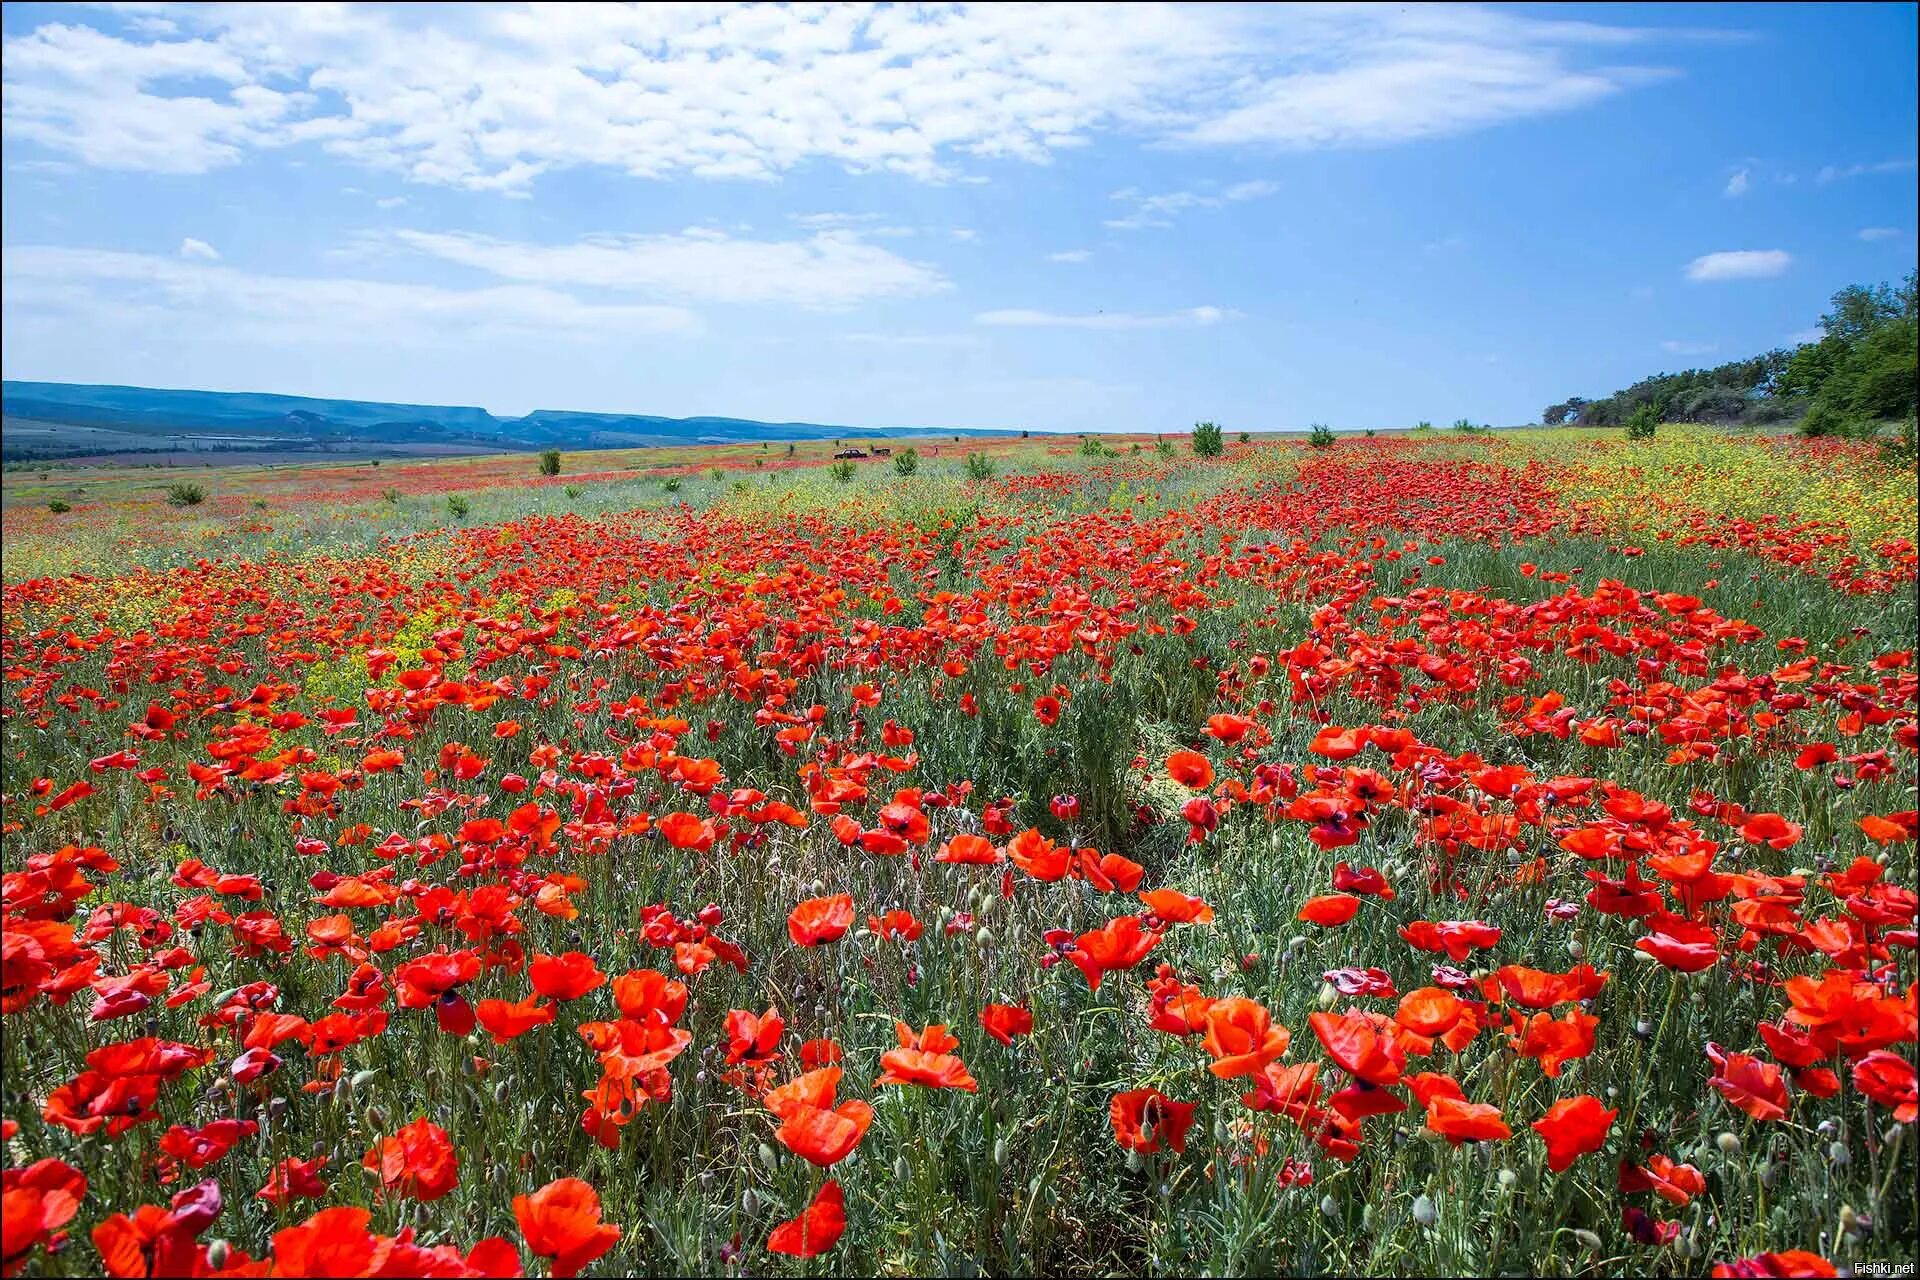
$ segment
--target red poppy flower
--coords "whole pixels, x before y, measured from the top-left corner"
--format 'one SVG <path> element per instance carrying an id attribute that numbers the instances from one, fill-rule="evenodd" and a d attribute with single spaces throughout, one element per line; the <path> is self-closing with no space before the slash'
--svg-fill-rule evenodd
<path id="1" fill-rule="evenodd" d="M 1121 1092 L 1110 1101 L 1109 1117 L 1117 1142 L 1122 1148 L 1149 1155 L 1168 1148 L 1184 1154 L 1187 1134 L 1192 1125 L 1197 1104 L 1178 1102 L 1150 1087 Z"/>
<path id="2" fill-rule="evenodd" d="M 1170 754 L 1166 762 L 1167 775 L 1174 781 L 1192 790 L 1203 790 L 1212 785 L 1214 778 L 1213 766 L 1206 756 L 1200 753 L 1182 749 Z"/>
<path id="3" fill-rule="evenodd" d="M 579 1178 L 566 1177 L 551 1182 L 532 1194 L 513 1197 L 513 1211 L 530 1252 L 553 1260 L 551 1274 L 560 1280 L 577 1275 L 581 1268 L 606 1253 L 621 1237 L 620 1227 L 600 1222 L 602 1210 L 597 1190 Z"/>
<path id="4" fill-rule="evenodd" d="M 837 1181 L 829 1178 L 822 1186 L 807 1209 L 801 1215 L 776 1227 L 766 1241 L 769 1251 L 803 1259 L 815 1257 L 832 1249 L 844 1233 L 846 1222 L 843 1193 Z"/>
<path id="5" fill-rule="evenodd" d="M 917 1084 L 932 1088 L 957 1088 L 969 1092 L 978 1092 L 978 1085 L 959 1058 L 948 1052 L 959 1043 L 947 1033 L 944 1025 L 931 1025 L 917 1037 L 904 1022 L 896 1022 L 895 1027 L 899 1047 L 884 1053 L 881 1059 L 883 1074 L 875 1081 L 875 1086 Z"/>
<path id="6" fill-rule="evenodd" d="M 1025 1007 L 1000 1004 L 987 1004 L 982 1009 L 979 1016 L 980 1025 L 995 1039 L 1004 1045 L 1011 1045 L 1013 1037 L 1031 1034 L 1033 1027 L 1033 1016 Z"/>
<path id="7" fill-rule="evenodd" d="M 578 999 L 606 983 L 606 976 L 598 971 L 592 956 L 576 951 L 570 951 L 558 956 L 536 955 L 529 965 L 529 975 L 534 990 L 538 995 L 563 1002 Z"/>
<path id="8" fill-rule="evenodd" d="M 445 1130 L 422 1116 L 404 1126 L 393 1136 L 376 1141 L 363 1160 L 363 1166 L 375 1173 L 386 1192 L 423 1201 L 436 1200 L 450 1193 L 458 1183 L 458 1159 Z"/>
<path id="9" fill-rule="evenodd" d="M 832 942 L 843 936 L 854 923 L 854 906 L 851 894 L 841 894 L 802 901 L 790 913 L 787 923 L 790 938 L 798 946 L 814 946 Z"/>
<path id="10" fill-rule="evenodd" d="M 1564 1171 L 1581 1155 L 1600 1149 L 1618 1113 L 1616 1109 L 1608 1109 L 1596 1098 L 1584 1094 L 1555 1102 L 1541 1119 L 1530 1125 L 1541 1136 L 1546 1145 L 1549 1169 L 1556 1173 Z"/>

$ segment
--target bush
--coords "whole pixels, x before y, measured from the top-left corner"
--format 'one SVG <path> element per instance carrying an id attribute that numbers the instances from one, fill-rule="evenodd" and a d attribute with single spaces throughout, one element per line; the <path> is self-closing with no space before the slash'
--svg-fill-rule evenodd
<path id="1" fill-rule="evenodd" d="M 1243 431 L 1238 434 L 1238 441 L 1243 444 L 1248 444 L 1252 440 L 1249 432 Z"/>
<path id="2" fill-rule="evenodd" d="M 166 499 L 169 505 L 179 508 L 198 505 L 205 500 L 206 492 L 200 485 L 189 482 L 176 482 L 169 487 L 166 494 Z"/>
<path id="3" fill-rule="evenodd" d="M 1175 456 L 1176 451 L 1172 443 L 1164 438 L 1159 438 L 1156 442 L 1156 452 L 1163 458 L 1171 458 Z"/>
<path id="4" fill-rule="evenodd" d="M 1654 438 L 1659 424 L 1659 414 L 1652 404 L 1646 402 L 1636 409 L 1628 418 L 1625 428 L 1625 434 L 1629 440 L 1648 440 Z"/>
<path id="5" fill-rule="evenodd" d="M 724 468 L 717 466 L 709 467 L 708 475 L 713 482 L 718 483 L 723 480 L 725 473 Z"/>
<path id="6" fill-rule="evenodd" d="M 561 465 L 561 452 L 556 449 L 542 450 L 539 456 L 538 472 L 543 476 L 556 476 L 560 473 Z"/>
<path id="7" fill-rule="evenodd" d="M 387 487 L 382 490 L 381 495 L 384 500 L 390 504 L 397 504 L 401 496 L 397 488 Z"/>
<path id="8" fill-rule="evenodd" d="M 1825 397 L 1815 401 L 1795 428 L 1800 436 L 1807 438 L 1819 438 L 1844 434 L 1848 426 L 1845 416 Z"/>
<path id="9" fill-rule="evenodd" d="M 70 504 L 57 497 L 49 500 L 48 505 L 48 509 L 55 514 L 60 514 L 68 512 L 72 509 Z"/>
<path id="10" fill-rule="evenodd" d="M 1434 430 L 1433 424 L 1429 421 L 1425 420 L 1421 420 L 1416 423 L 1412 429 L 1415 432 L 1430 432 Z"/>
<path id="11" fill-rule="evenodd" d="M 578 499 L 585 491 L 582 486 L 574 484 L 569 484 L 563 487 L 565 495 L 570 499 Z"/>
<path id="12" fill-rule="evenodd" d="M 1309 438 L 1310 445 L 1315 448 L 1325 448 L 1330 446 L 1336 441 L 1335 433 L 1325 423 L 1314 423 L 1311 427 Z"/>
<path id="13" fill-rule="evenodd" d="M 971 480 L 984 481 L 991 478 L 995 473 L 996 468 L 994 462 L 984 454 L 970 453 L 966 456 L 964 467 L 965 475 Z"/>
<path id="14" fill-rule="evenodd" d="M 833 463 L 829 469 L 830 476 L 837 482 L 846 483 L 852 480 L 856 472 L 856 468 L 853 462 L 846 460 L 841 460 Z"/>
<path id="15" fill-rule="evenodd" d="M 662 481 L 662 488 L 669 493 L 677 493 L 682 486 L 682 480 L 678 477 L 668 477 Z"/>
<path id="16" fill-rule="evenodd" d="M 1082 436 L 1078 451 L 1081 456 L 1096 457 L 1102 457 L 1106 455 L 1107 451 L 1102 441 L 1097 436 L 1087 435 Z"/>
<path id="17" fill-rule="evenodd" d="M 1891 465 L 1912 468 L 1920 458 L 1920 447 L 1916 440 L 1916 417 L 1910 413 L 1899 426 L 1894 434 L 1880 439 L 1878 446 L 1881 459 Z"/>
<path id="18" fill-rule="evenodd" d="M 457 494 L 447 496 L 446 503 L 449 514 L 457 519 L 464 519 L 471 512 L 471 503 L 465 496 Z"/>
<path id="19" fill-rule="evenodd" d="M 1205 458 L 1219 457 L 1224 451 L 1224 441 L 1222 429 L 1211 421 L 1195 423 L 1191 440 L 1192 452 L 1197 456 Z"/>
<path id="20" fill-rule="evenodd" d="M 911 446 L 902 449 L 893 456 L 893 466 L 896 473 L 903 477 L 912 475 L 918 470 L 919 460 L 917 450 Z"/>

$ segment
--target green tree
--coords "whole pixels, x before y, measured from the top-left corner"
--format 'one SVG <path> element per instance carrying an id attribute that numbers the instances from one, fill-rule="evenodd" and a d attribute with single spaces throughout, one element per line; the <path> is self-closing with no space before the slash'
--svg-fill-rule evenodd
<path id="1" fill-rule="evenodd" d="M 991 478 L 996 470 L 994 462 L 985 454 L 977 453 L 968 453 L 964 466 L 965 473 L 970 480 L 983 481 Z"/>
<path id="2" fill-rule="evenodd" d="M 1325 424 L 1316 422 L 1312 424 L 1309 436 L 1309 444 L 1315 448 L 1326 448 L 1335 443 L 1335 433 Z"/>
<path id="3" fill-rule="evenodd" d="M 1197 456 L 1205 458 L 1219 457 L 1224 451 L 1224 441 L 1222 429 L 1215 423 L 1209 421 L 1195 423 L 1191 439 L 1192 452 Z"/>
<path id="4" fill-rule="evenodd" d="M 561 467 L 561 452 L 557 449 L 542 450 L 539 456 L 538 470 L 540 475 L 549 477 L 559 475 Z"/>
<path id="5" fill-rule="evenodd" d="M 1642 403 L 1630 416 L 1626 423 L 1626 437 L 1631 440 L 1648 440 L 1654 438 L 1660 421 L 1660 416 L 1652 403 Z"/>
<path id="6" fill-rule="evenodd" d="M 851 461 L 840 460 L 833 463 L 828 472 L 836 482 L 846 483 L 852 480 L 857 470 Z"/>
<path id="7" fill-rule="evenodd" d="M 919 458 L 916 448 L 908 447 L 902 449 L 893 456 L 893 466 L 896 473 L 903 477 L 912 475 L 918 470 Z"/>

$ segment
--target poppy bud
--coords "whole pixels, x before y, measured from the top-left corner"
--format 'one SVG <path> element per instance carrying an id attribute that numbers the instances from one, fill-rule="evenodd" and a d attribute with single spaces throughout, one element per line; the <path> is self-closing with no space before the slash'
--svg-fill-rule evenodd
<path id="1" fill-rule="evenodd" d="M 760 1161 L 769 1173 L 773 1173 L 777 1166 L 777 1160 L 774 1152 L 770 1146 L 763 1142 L 758 1145 L 757 1154 Z"/>
<path id="2" fill-rule="evenodd" d="M 351 1078 L 351 1088 L 355 1091 L 368 1087 L 377 1079 L 378 1070 L 366 1069 L 355 1073 Z"/>
<path id="3" fill-rule="evenodd" d="M 208 1247 L 207 1261 L 212 1268 L 216 1270 L 224 1269 L 230 1257 L 231 1247 L 226 1239 L 215 1239 Z"/>
<path id="4" fill-rule="evenodd" d="M 1502 1190 L 1511 1190 L 1518 1181 L 1518 1174 L 1510 1168 L 1502 1168 L 1498 1174 L 1498 1180 Z"/>
<path id="5" fill-rule="evenodd" d="M 1569 956 L 1576 960 L 1582 959 L 1586 953 L 1585 945 L 1576 937 L 1567 942 L 1566 949 Z"/>
<path id="6" fill-rule="evenodd" d="M 898 1181 L 905 1182 L 909 1180 L 911 1175 L 911 1168 L 905 1156 L 902 1154 L 896 1157 L 894 1168 L 894 1174 Z"/>
<path id="7" fill-rule="evenodd" d="M 1319 1203 L 1320 1210 L 1324 1216 L 1330 1219 L 1335 1219 L 1339 1217 L 1339 1206 L 1331 1195 L 1325 1195 Z"/>
<path id="8" fill-rule="evenodd" d="M 1830 1163 L 1837 1167 L 1843 1167 L 1850 1164 L 1850 1151 L 1845 1143 L 1836 1141 L 1830 1145 L 1828 1153 Z"/>
<path id="9" fill-rule="evenodd" d="M 757 1197 L 753 1189 L 750 1187 L 743 1190 L 741 1197 L 741 1206 L 743 1214 L 751 1216 L 757 1211 Z"/>
<path id="10" fill-rule="evenodd" d="M 1586 1248 L 1593 1251 L 1601 1250 L 1603 1242 L 1597 1234 L 1587 1229 L 1575 1229 L 1572 1235 Z"/>
<path id="11" fill-rule="evenodd" d="M 993 1159 L 996 1166 L 1004 1167 L 1008 1158 L 1009 1147 L 1005 1136 L 996 1137 L 993 1153 Z"/>
<path id="12" fill-rule="evenodd" d="M 1416 1223 L 1424 1227 L 1431 1227 L 1437 1220 L 1437 1210 L 1431 1198 L 1423 1193 L 1414 1201 L 1411 1211 L 1411 1216 Z"/>
<path id="13" fill-rule="evenodd" d="M 1741 1149 L 1740 1139 L 1737 1135 L 1729 1131 L 1724 1131 L 1717 1135 L 1715 1141 L 1721 1152 L 1729 1156 L 1737 1155 Z"/>
<path id="14" fill-rule="evenodd" d="M 1338 999 L 1338 992 L 1331 982 L 1323 982 L 1317 997 L 1317 1002 L 1323 1010 L 1331 1009 Z"/>

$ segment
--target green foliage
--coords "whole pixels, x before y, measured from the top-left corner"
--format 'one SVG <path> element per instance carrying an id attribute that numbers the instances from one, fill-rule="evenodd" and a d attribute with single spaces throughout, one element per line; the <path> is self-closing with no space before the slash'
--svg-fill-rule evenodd
<path id="1" fill-rule="evenodd" d="M 1081 439 L 1078 451 L 1081 456 L 1098 457 L 1106 456 L 1107 450 L 1104 444 L 1096 435 L 1084 435 Z"/>
<path id="2" fill-rule="evenodd" d="M 1238 434 L 1238 441 L 1243 444 L 1248 444 L 1252 440 L 1249 432 L 1243 431 Z"/>
<path id="3" fill-rule="evenodd" d="M 1222 429 L 1215 423 L 1209 421 L 1195 423 L 1191 439 L 1192 452 L 1197 456 L 1204 458 L 1220 457 L 1224 451 L 1224 441 Z"/>
<path id="4" fill-rule="evenodd" d="M 58 497 L 49 500 L 47 509 L 56 514 L 62 514 L 71 511 L 71 505 Z"/>
<path id="5" fill-rule="evenodd" d="M 995 474 L 996 465 L 986 454 L 970 453 L 965 458 L 964 471 L 969 480 L 982 481 L 989 479 Z"/>
<path id="6" fill-rule="evenodd" d="M 169 505 L 180 508 L 198 505 L 204 501 L 207 495 L 203 487 L 195 483 L 187 482 L 177 482 L 169 486 L 166 492 L 166 500 Z"/>
<path id="7" fill-rule="evenodd" d="M 667 477 L 662 482 L 662 486 L 663 490 L 669 493 L 676 493 L 682 488 L 682 480 L 678 477 Z"/>
<path id="8" fill-rule="evenodd" d="M 1655 437 L 1660 421 L 1660 415 L 1651 403 L 1642 403 L 1626 421 L 1626 437 L 1631 440 L 1649 440 Z"/>
<path id="9" fill-rule="evenodd" d="M 561 452 L 557 449 L 548 449 L 540 452 L 539 456 L 538 467 L 539 474 L 543 476 L 556 476 L 560 473 L 561 465 Z"/>
<path id="10" fill-rule="evenodd" d="M 893 455 L 893 466 L 896 473 L 902 477 L 911 476 L 919 469 L 919 457 L 916 449 L 912 447 L 905 447 Z"/>
<path id="11" fill-rule="evenodd" d="M 471 503 L 465 496 L 458 494 L 450 494 L 446 499 L 446 507 L 451 516 L 457 519 L 464 519 L 471 511 Z"/>
<path id="12" fill-rule="evenodd" d="M 1155 448 L 1159 457 L 1170 459 L 1176 455 L 1176 451 L 1171 441 L 1162 437 L 1157 438 Z"/>
<path id="13" fill-rule="evenodd" d="M 708 469 L 708 473 L 710 480 L 717 484 L 725 478 L 725 469 L 719 466 L 713 466 Z"/>
<path id="14" fill-rule="evenodd" d="M 1309 444 L 1315 448 L 1326 448 L 1335 443 L 1335 434 L 1330 427 L 1323 423 L 1313 423 L 1309 435 Z"/>
<path id="15" fill-rule="evenodd" d="M 1916 416 L 1910 413 L 1899 425 L 1894 433 L 1880 438 L 1878 444 L 1880 458 L 1889 465 L 1905 468 L 1913 468 L 1920 459 L 1920 446 L 1916 440 Z"/>
<path id="16" fill-rule="evenodd" d="M 856 472 L 856 468 L 853 462 L 846 460 L 840 460 L 835 462 L 829 467 L 829 473 L 833 480 L 842 484 L 852 481 Z"/>
<path id="17" fill-rule="evenodd" d="M 1411 430 L 1416 433 L 1426 433 L 1431 432 L 1435 429 L 1430 421 L 1426 420 L 1419 420 Z"/>
<path id="18" fill-rule="evenodd" d="M 401 496 L 399 490 L 393 487 L 385 487 L 381 492 L 381 496 L 388 504 L 397 504 Z"/>
<path id="19" fill-rule="evenodd" d="M 585 491 L 584 487 L 574 484 L 569 484 L 563 487 L 565 495 L 570 499 L 578 499 Z"/>

